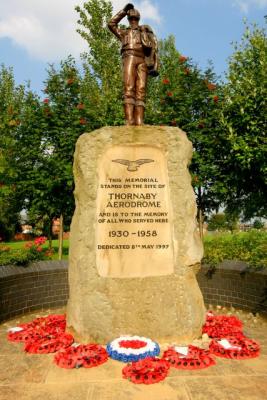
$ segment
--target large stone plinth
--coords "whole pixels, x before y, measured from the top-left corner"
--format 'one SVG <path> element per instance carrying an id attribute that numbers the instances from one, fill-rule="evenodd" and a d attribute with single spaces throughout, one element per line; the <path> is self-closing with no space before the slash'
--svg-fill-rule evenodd
<path id="1" fill-rule="evenodd" d="M 196 227 L 196 205 L 188 167 L 192 154 L 192 146 L 185 133 L 178 128 L 153 126 L 131 127 L 121 127 L 107 127 L 82 135 L 77 142 L 75 154 L 74 167 L 76 208 L 71 225 L 69 272 L 70 297 L 68 302 L 67 317 L 68 326 L 74 329 L 78 337 L 104 343 L 123 334 L 147 336 L 157 340 L 187 342 L 200 335 L 205 313 L 203 299 L 194 274 L 204 253 Z"/>

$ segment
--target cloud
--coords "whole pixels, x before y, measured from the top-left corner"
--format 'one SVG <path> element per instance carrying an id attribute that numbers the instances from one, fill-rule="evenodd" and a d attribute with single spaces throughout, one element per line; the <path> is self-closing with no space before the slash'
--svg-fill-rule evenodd
<path id="1" fill-rule="evenodd" d="M 81 52 L 87 49 L 87 44 L 76 31 L 78 15 L 74 9 L 76 5 L 83 4 L 85 0 L 48 0 L 44 1 L 28 0 L 10 0 L 1 3 L 0 28 L 0 39 L 5 37 L 10 39 L 17 45 L 25 49 L 31 57 L 48 62 L 57 61 L 71 54 L 77 58 Z M 153 4 L 153 0 L 141 0 L 135 4 L 140 11 L 143 18 L 159 23 L 161 20 L 157 7 Z M 115 12 L 126 4 L 125 0 L 112 0 Z"/>
<path id="2" fill-rule="evenodd" d="M 251 8 L 258 8 L 262 9 L 266 7 L 267 7 L 267 0 L 234 0 L 233 5 L 239 7 L 242 13 L 247 14 L 248 14 Z"/>

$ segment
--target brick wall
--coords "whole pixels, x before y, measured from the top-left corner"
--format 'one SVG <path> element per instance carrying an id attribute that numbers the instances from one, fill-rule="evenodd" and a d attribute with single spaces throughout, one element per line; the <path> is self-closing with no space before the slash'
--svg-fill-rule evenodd
<path id="1" fill-rule="evenodd" d="M 209 273 L 209 267 L 204 265 L 196 276 L 203 295 L 204 299 L 206 305 L 211 304 L 215 305 L 230 306 L 247 310 L 254 311 L 267 312 L 267 270 L 257 271 L 258 272 L 248 271 L 245 263 L 241 262 L 226 261 L 217 266 L 214 273 Z"/>
<path id="2" fill-rule="evenodd" d="M 7 266 L 0 266 L 0 321 L 38 309 L 45 309 L 45 308 L 62 306 L 66 304 L 68 296 L 67 261 L 45 261 L 34 263 L 27 267 Z"/>
<path id="3" fill-rule="evenodd" d="M 68 292 L 67 261 L 48 261 L 42 262 L 34 263 L 27 267 L 5 266 L 0 266 L 0 322 L 19 315 L 35 310 L 63 306 L 67 303 Z M 207 266 L 203 266 L 197 277 L 206 304 L 229 306 L 255 311 L 267 312 L 267 271 L 257 272 L 244 272 L 245 266 L 243 263 L 225 262 L 217 267 L 213 274 L 208 273 L 209 270 Z"/>

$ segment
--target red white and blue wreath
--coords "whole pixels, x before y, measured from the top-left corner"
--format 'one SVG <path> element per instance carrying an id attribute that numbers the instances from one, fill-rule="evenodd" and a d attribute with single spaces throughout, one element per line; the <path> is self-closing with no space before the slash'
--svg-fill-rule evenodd
<path id="1" fill-rule="evenodd" d="M 126 363 L 133 362 L 150 357 L 155 357 L 159 355 L 160 351 L 159 345 L 155 342 L 148 338 L 137 336 L 122 336 L 107 344 L 106 350 L 111 358 L 116 360 L 121 361 Z"/>

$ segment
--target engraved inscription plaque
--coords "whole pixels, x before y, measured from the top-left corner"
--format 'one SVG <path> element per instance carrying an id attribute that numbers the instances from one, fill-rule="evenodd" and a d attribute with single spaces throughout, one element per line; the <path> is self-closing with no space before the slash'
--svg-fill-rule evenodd
<path id="1" fill-rule="evenodd" d="M 166 156 L 160 147 L 141 144 L 134 145 L 116 145 L 107 149 L 99 161 L 98 168 L 98 180 L 96 230 L 96 248 L 97 268 L 100 275 L 104 277 L 140 277 L 165 275 L 173 273 L 174 267 L 172 213 L 170 199 Z"/>

